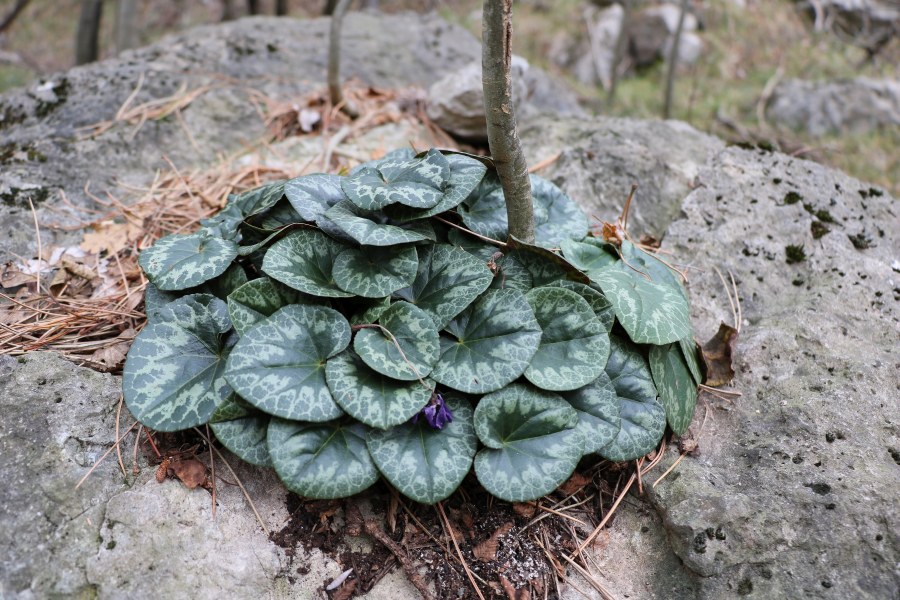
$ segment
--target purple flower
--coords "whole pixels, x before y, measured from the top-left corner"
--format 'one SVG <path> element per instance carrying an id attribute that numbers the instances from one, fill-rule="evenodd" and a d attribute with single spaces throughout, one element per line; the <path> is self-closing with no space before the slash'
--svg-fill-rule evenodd
<path id="1" fill-rule="evenodd" d="M 417 423 L 420 415 L 423 415 L 430 426 L 435 429 L 442 430 L 445 425 L 453 420 L 452 414 L 440 393 L 434 393 L 427 405 L 417 414 L 413 417 L 412 422 Z"/>

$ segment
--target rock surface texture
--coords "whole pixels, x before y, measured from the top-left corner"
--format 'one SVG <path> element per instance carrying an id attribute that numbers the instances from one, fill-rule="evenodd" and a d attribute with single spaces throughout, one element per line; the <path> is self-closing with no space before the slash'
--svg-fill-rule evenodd
<path id="1" fill-rule="evenodd" d="M 522 124 L 522 138 L 531 163 L 560 155 L 540 173 L 558 183 L 590 213 L 613 221 L 634 182 L 640 186 L 629 230 L 663 237 L 677 264 L 688 266 L 697 337 L 707 339 L 732 313 L 714 268 L 734 274 L 743 309 L 734 386 L 743 395 L 729 402 L 705 396 L 692 427 L 700 448 L 656 486 L 644 480 L 644 496 L 628 498 L 595 552 L 597 576 L 616 598 L 685 599 L 896 598 L 900 554 L 900 416 L 898 379 L 900 328 L 900 218 L 897 201 L 880 190 L 822 166 L 781 155 L 734 149 L 681 123 L 534 116 Z M 77 490 L 74 486 L 115 442 L 119 379 L 77 367 L 48 352 L 0 358 L 0 478 L 0 597 L 7 599 L 58 597 L 132 598 L 141 596 L 215 598 L 319 598 L 343 567 L 318 551 L 271 541 L 235 486 L 220 485 L 215 519 L 209 493 L 170 480 L 158 485 L 151 464 L 132 475 L 130 450 L 124 454 L 125 477 L 113 452 Z M 1 203 L 0 262 L 35 251 L 25 193 L 47 214 L 61 188 L 79 209 L 84 182 L 110 187 L 114 175 L 135 183 L 148 180 L 164 154 L 178 164 L 209 166 L 216 155 L 261 137 L 264 126 L 246 102 L 247 87 L 290 96 L 312 90 L 324 77 L 324 21 L 297 22 L 258 18 L 186 33 L 117 60 L 57 75 L 52 84 L 0 97 L 0 137 L 19 148 L 0 175 Z M 347 72 L 381 85 L 433 84 L 439 74 L 469 64 L 481 52 L 471 37 L 433 17 L 356 15 L 348 20 L 346 55 L 369 59 L 368 67 L 345 65 Z M 118 126 L 94 139 L 78 140 L 75 129 L 113 116 L 145 72 L 140 102 L 171 94 L 183 83 L 214 86 L 183 113 L 200 150 L 186 145 L 178 123 L 149 123 L 129 142 L 131 127 Z M 269 530 L 278 531 L 290 517 L 285 490 L 272 473 L 232 461 Z M 420 132 L 394 123 L 355 140 L 350 152 L 364 153 Z M 253 155 L 262 161 L 304 160 L 320 151 L 301 137 Z M 416 591 L 396 569 L 364 597 L 400 600 L 419 598 Z M 583 597 L 570 585 L 561 594 L 566 600 Z M 678 457 L 673 449 L 653 479 Z M 397 30 L 410 31 L 395 47 Z M 385 49 L 382 60 L 368 43 Z"/>

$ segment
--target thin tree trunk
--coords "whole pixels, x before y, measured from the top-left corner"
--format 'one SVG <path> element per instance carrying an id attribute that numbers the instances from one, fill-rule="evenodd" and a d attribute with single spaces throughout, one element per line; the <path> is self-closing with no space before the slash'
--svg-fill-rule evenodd
<path id="1" fill-rule="evenodd" d="M 623 0 L 623 13 L 621 26 L 614 50 L 614 54 L 610 76 L 610 86 L 607 94 L 606 105 L 607 113 L 611 110 L 614 104 L 618 81 L 620 64 L 624 53 L 628 38 L 628 30 L 631 17 L 632 4 L 632 0 Z"/>
<path id="2" fill-rule="evenodd" d="M 288 0 L 276 0 L 275 8 L 275 12 L 276 16 L 285 16 L 289 14 L 289 8 L 288 4 L 289 4 Z"/>
<path id="3" fill-rule="evenodd" d="M 483 48 L 482 57 L 484 101 L 490 151 L 502 185 L 506 201 L 510 236 L 532 245 L 535 240 L 531 186 L 526 162 L 517 131 L 512 94 L 511 70 L 512 0 L 483 0 Z"/>
<path id="4" fill-rule="evenodd" d="M 323 16 L 329 16 L 333 15 L 336 9 L 339 0 L 326 0 L 323 11 Z"/>
<path id="5" fill-rule="evenodd" d="M 137 31 L 136 27 L 137 11 L 136 0 L 118 0 L 116 16 L 116 51 L 119 53 L 123 51 L 137 46 Z"/>
<path id="6" fill-rule="evenodd" d="M 17 2 L 5 17 L 0 22 L 0 35 L 9 28 L 29 2 L 31 0 L 17 0 Z"/>
<path id="7" fill-rule="evenodd" d="M 221 21 L 228 21 L 233 20 L 237 18 L 237 10 L 235 4 L 235 0 L 223 0 L 223 7 Z"/>
<path id="8" fill-rule="evenodd" d="M 255 15 L 259 14 L 259 4 L 258 0 L 247 0 L 247 7 L 249 15 Z"/>
<path id="9" fill-rule="evenodd" d="M 101 0 L 81 0 L 81 10 L 76 37 L 76 64 L 80 65 L 96 61 L 98 57 L 99 35 L 103 4 Z"/>
<path id="10" fill-rule="evenodd" d="M 328 60 L 328 72 L 327 76 L 330 99 L 333 106 L 341 105 L 343 112 L 352 118 L 356 118 L 358 113 L 349 101 L 344 100 L 340 72 L 340 43 L 342 23 L 345 14 L 353 0 L 339 0 L 331 18 Z"/>
<path id="11" fill-rule="evenodd" d="M 663 111 L 663 118 L 668 120 L 671 116 L 675 77 L 678 64 L 680 42 L 682 36 L 689 0 L 682 0 L 681 5 L 681 10 L 671 46 L 668 61 L 668 65 L 666 77 L 664 102 Z"/>

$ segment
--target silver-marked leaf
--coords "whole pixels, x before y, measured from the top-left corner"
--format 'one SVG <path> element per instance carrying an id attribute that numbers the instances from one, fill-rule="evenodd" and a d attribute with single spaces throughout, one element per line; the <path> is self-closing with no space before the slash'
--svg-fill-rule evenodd
<path id="1" fill-rule="evenodd" d="M 341 177 L 337 175 L 316 173 L 290 179 L 284 185 L 284 192 L 291 205 L 303 220 L 309 222 L 317 222 L 330 207 L 345 199 L 341 186 Z"/>
<path id="2" fill-rule="evenodd" d="M 579 421 L 578 428 L 583 434 L 585 441 L 584 454 L 597 453 L 615 439 L 621 425 L 619 401 L 616 391 L 608 375 L 604 371 L 600 376 L 587 386 L 571 391 L 562 393 L 563 398 L 579 413 Z"/>
<path id="3" fill-rule="evenodd" d="M 395 295 L 417 306 L 429 314 L 438 329 L 446 328 L 447 323 L 473 302 L 490 284 L 493 277 L 485 262 L 481 261 L 459 248 L 442 244 L 437 244 L 433 246 L 416 248 L 419 259 L 417 274 L 411 286 L 397 291 Z"/>
<path id="4" fill-rule="evenodd" d="M 434 381 L 425 379 L 426 387 L 420 381 L 404 382 L 384 376 L 371 369 L 353 351 L 347 351 L 327 361 L 326 367 L 326 377 L 328 385 L 336 401 L 345 411 L 356 419 L 370 426 L 383 429 L 395 426 L 412 418 L 431 398 L 434 388 Z"/>
<path id="5" fill-rule="evenodd" d="M 610 302 L 603 294 L 600 290 L 585 284 L 567 280 L 560 280 L 547 284 L 548 287 L 561 287 L 575 292 L 587 301 L 596 316 L 604 326 L 608 333 L 612 330 L 615 320 L 615 312 Z"/>
<path id="6" fill-rule="evenodd" d="M 590 237 L 586 237 L 579 242 L 572 239 L 561 240 L 560 245 L 563 255 L 569 262 L 582 271 L 588 272 L 612 265 L 619 259 L 612 246 L 598 239 Z"/>
<path id="7" fill-rule="evenodd" d="M 360 424 L 340 424 L 336 422 L 317 424 L 288 421 L 272 418 L 267 434 L 269 451 L 275 470 L 288 489 L 306 498 L 327 499 L 347 497 L 363 491 L 378 480 L 378 472 L 368 453 L 365 442 L 366 428 Z"/>
<path id="8" fill-rule="evenodd" d="M 299 230 L 288 235 L 272 245 L 266 253 L 262 268 L 266 274 L 290 287 L 314 296 L 327 297 L 349 297 L 353 295 L 338 288 L 333 277 L 333 267 L 336 257 L 348 247 L 315 230 Z"/>
<path id="9" fill-rule="evenodd" d="M 335 282 L 342 290 L 363 297 L 374 298 L 388 296 L 392 293 L 411 284 L 416 276 L 418 264 L 417 254 L 414 247 L 388 246 L 390 247 L 377 247 L 349 248 L 336 257 L 332 272 Z"/>
<path id="10" fill-rule="evenodd" d="M 382 328 L 368 328 L 358 331 L 354 340 L 354 350 L 367 365 L 382 375 L 404 381 L 412 381 L 428 376 L 439 356 L 440 346 L 438 332 L 432 320 L 424 311 L 409 303 L 401 301 L 393 304 L 380 315 L 379 323 Z"/>
<path id="11" fill-rule="evenodd" d="M 528 244 L 516 239 L 510 238 L 509 243 L 511 249 L 510 253 L 518 259 L 531 274 L 533 283 L 535 287 L 543 286 L 562 279 L 567 279 L 587 284 L 591 283 L 590 279 L 561 255 L 547 248 Z"/>
<path id="12" fill-rule="evenodd" d="M 435 237 L 433 229 L 427 221 L 417 221 L 407 224 L 391 224 L 386 217 L 377 213 L 366 213 L 348 201 L 341 201 L 326 212 L 325 217 L 329 219 L 338 227 L 361 245 L 378 246 L 388 246 L 430 240 L 434 241 Z"/>
<path id="13" fill-rule="evenodd" d="M 533 286 L 531 273 L 514 253 L 503 253 L 495 246 L 484 243 L 456 229 L 451 229 L 448 234 L 448 241 L 453 245 L 461 248 L 470 254 L 484 261 L 494 273 L 494 279 L 489 288 L 496 289 L 514 289 L 524 292 L 531 290 Z"/>
<path id="14" fill-rule="evenodd" d="M 697 386 L 686 364 L 679 345 L 674 343 L 663 346 L 654 346 L 650 348 L 649 359 L 653 380 L 658 390 L 660 398 L 665 409 L 667 421 L 675 434 L 680 436 L 686 432 L 691 422 L 694 413 L 697 397 Z"/>
<path id="15" fill-rule="evenodd" d="M 157 431 L 176 431 L 204 424 L 209 420 L 218 405 L 225 401 L 233 392 L 224 377 L 225 362 L 237 336 L 225 335 L 232 329 L 225 303 L 211 295 L 197 294 L 181 298 L 165 306 L 157 312 L 158 321 L 147 326 L 138 334 L 127 356 L 123 374 L 123 391 L 126 404 L 133 415 L 146 426 Z"/>
<path id="16" fill-rule="evenodd" d="M 448 325 L 446 330 L 451 336 L 441 335 L 441 355 L 431 374 L 432 378 L 446 386 L 463 392 L 476 394 L 495 391 L 512 382 L 524 373 L 538 348 L 541 338 L 541 329 L 524 294 L 515 290 L 489 290 Z"/>
<path id="17" fill-rule="evenodd" d="M 499 179 L 495 171 L 489 171 L 483 178 L 480 183 L 463 203 L 458 206 L 457 211 L 468 229 L 486 237 L 501 241 L 505 240 L 508 235 L 508 219 L 505 199 Z"/>
<path id="18" fill-rule="evenodd" d="M 303 220 L 291 204 L 285 200 L 278 203 L 272 208 L 252 219 L 249 225 L 258 229 L 258 234 L 266 234 L 274 231 L 283 229 L 289 226 L 303 224 Z"/>
<path id="19" fill-rule="evenodd" d="M 244 217 L 248 217 L 259 214 L 273 207 L 284 195 L 285 181 L 276 181 L 242 193 L 231 197 L 228 204 L 233 204 L 240 209 Z"/>
<path id="20" fill-rule="evenodd" d="M 524 384 L 515 384 L 483 397 L 476 407 L 474 419 L 476 433 L 485 446 L 475 457 L 475 469 L 479 482 L 493 495 L 510 502 L 521 502 L 536 499 L 553 491 L 570 476 L 583 454 L 584 440 L 578 427 L 578 413 L 556 394 L 534 389 Z"/>
<path id="21" fill-rule="evenodd" d="M 385 160 L 380 162 L 377 168 L 363 168 L 341 181 L 343 191 L 352 203 L 363 210 L 377 210 L 389 205 L 397 203 L 414 208 L 425 209 L 435 207 L 441 200 L 450 176 L 449 162 L 438 150 L 431 150 L 425 156 L 402 160 Z"/>
<path id="22" fill-rule="evenodd" d="M 404 495 L 418 502 L 432 504 L 446 498 L 456 490 L 470 470 L 477 447 L 473 423 L 473 410 L 467 401 L 449 395 L 443 397 L 454 418 L 440 430 L 434 429 L 422 418 L 416 423 L 407 422 L 385 431 L 371 430 L 367 436 L 367 443 L 370 454 L 377 467 L 390 483 Z"/>
<path id="23" fill-rule="evenodd" d="M 158 322 L 158 312 L 165 306 L 181 297 L 177 292 L 167 292 L 160 290 L 151 282 L 148 282 L 145 288 L 144 303 L 144 312 L 149 323 Z"/>
<path id="24" fill-rule="evenodd" d="M 251 464 L 266 467 L 272 466 L 267 443 L 267 432 L 271 416 L 264 414 L 254 414 L 236 419 L 211 423 L 210 427 L 217 438 L 222 444 L 241 459 Z"/>
<path id="25" fill-rule="evenodd" d="M 256 408 L 235 394 L 232 394 L 222 402 L 218 404 L 214 412 L 209 421 L 209 424 L 242 418 L 254 414 L 260 413 Z"/>
<path id="26" fill-rule="evenodd" d="M 288 419 L 321 422 L 336 418 L 343 413 L 335 402 L 326 383 L 325 374 L 326 360 L 342 351 L 349 345 L 351 334 L 349 324 L 343 316 L 333 309 L 318 306 L 290 305 L 278 310 L 271 316 L 250 328 L 237 344 L 229 357 L 225 374 L 228 381 L 241 397 L 266 413 Z"/>
<path id="27" fill-rule="evenodd" d="M 665 409 L 657 400 L 657 393 L 647 361 L 633 345 L 616 337 L 611 337 L 611 350 L 606 370 L 618 397 L 620 424 L 620 428 L 614 440 L 599 451 L 600 455 L 612 461 L 625 461 L 640 458 L 656 448 L 664 432 L 666 422 Z"/>
<path id="28" fill-rule="evenodd" d="M 351 325 L 372 324 L 377 322 L 383 312 L 389 308 L 391 304 L 391 297 L 387 297 L 375 300 L 366 308 L 361 312 L 353 315 L 350 320 Z"/>
<path id="29" fill-rule="evenodd" d="M 585 386 L 594 380 L 603 372 L 609 353 L 609 335 L 585 299 L 573 291 L 559 287 L 543 287 L 532 290 L 526 296 L 542 332 L 539 346 L 524 374 L 529 381 L 541 389 L 556 391 L 572 390 Z"/>
<path id="30" fill-rule="evenodd" d="M 635 246 L 629 240 L 623 240 L 621 247 L 622 257 L 630 265 L 648 276 L 652 282 L 676 289 L 687 301 L 687 294 L 682 282 L 681 275 L 674 271 L 655 254 L 647 252 Z"/>
<path id="31" fill-rule="evenodd" d="M 537 244 L 552 248 L 559 247 L 564 240 L 580 240 L 585 237 L 588 232 L 588 221 L 586 216 L 579 206 L 555 185 L 549 181 L 537 175 L 530 175 L 534 205 L 542 207 L 541 212 L 535 211 L 535 236 Z M 542 213 L 547 215 L 543 220 L 538 216 Z"/>
<path id="32" fill-rule="evenodd" d="M 216 237 L 235 241 L 236 243 L 240 241 L 239 227 L 245 218 L 239 206 L 229 201 L 224 208 L 210 218 L 200 220 L 201 232 L 212 237 Z"/>
<path id="33" fill-rule="evenodd" d="M 238 335 L 243 336 L 250 327 L 270 316 L 278 309 L 289 304 L 303 303 L 301 294 L 266 277 L 262 277 L 246 283 L 235 290 L 228 296 L 227 303 L 230 318 Z"/>
<path id="34" fill-rule="evenodd" d="M 402 147 L 390 151 L 380 158 L 364 162 L 357 165 L 352 168 L 349 173 L 351 176 L 366 168 L 377 169 L 381 164 L 398 161 L 403 161 L 412 159 L 416 154 L 410 147 Z"/>
<path id="35" fill-rule="evenodd" d="M 224 300 L 235 290 L 248 282 L 248 278 L 244 269 L 239 263 L 233 263 L 222 275 L 206 283 L 205 287 L 207 292 L 223 300 Z"/>
<path id="36" fill-rule="evenodd" d="M 700 366 L 698 355 L 699 348 L 692 335 L 691 337 L 679 339 L 679 344 L 687 366 L 694 380 L 698 385 L 703 383 L 703 377 Z"/>
<path id="37" fill-rule="evenodd" d="M 168 235 L 156 241 L 153 246 L 140 253 L 139 263 L 150 280 L 159 290 L 165 291 L 182 290 L 199 285 L 224 273 L 237 256 L 237 244 L 233 241 L 207 235 L 203 231 L 187 235 Z"/>
<path id="38" fill-rule="evenodd" d="M 618 264 L 591 272 L 591 278 L 601 289 L 614 308 L 617 317 L 633 342 L 660 345 L 674 342 L 693 335 L 689 319 L 689 308 L 685 297 L 677 288 L 670 285 L 653 283 L 640 273 L 636 273 L 626 266 Z"/>
<path id="39" fill-rule="evenodd" d="M 458 154 L 447 154 L 446 158 L 449 164 L 450 170 L 449 185 L 438 204 L 431 208 L 418 210 L 398 204 L 388 207 L 388 211 L 391 217 L 401 222 L 425 218 L 443 213 L 456 207 L 469 196 L 482 180 L 487 170 L 486 166 L 480 161 L 469 156 Z"/>

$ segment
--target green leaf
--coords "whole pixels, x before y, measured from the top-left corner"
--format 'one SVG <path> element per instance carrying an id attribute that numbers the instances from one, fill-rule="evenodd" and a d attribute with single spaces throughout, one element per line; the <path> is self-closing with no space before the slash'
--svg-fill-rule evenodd
<path id="1" fill-rule="evenodd" d="M 417 221 L 407 224 L 392 225 L 386 217 L 378 213 L 367 213 L 348 201 L 342 201 L 328 210 L 325 215 L 329 219 L 346 234 L 362 245 L 377 246 L 388 246 L 429 240 L 434 241 L 434 232 L 429 223 L 425 221 Z"/>
<path id="2" fill-rule="evenodd" d="M 375 300 L 360 313 L 354 314 L 350 320 L 351 325 L 373 324 L 377 322 L 381 314 L 391 306 L 391 297 L 387 297 Z"/>
<path id="3" fill-rule="evenodd" d="M 449 164 L 450 170 L 449 185 L 438 204 L 431 208 L 417 210 L 398 204 L 387 207 L 388 212 L 392 218 L 402 222 L 425 218 L 443 213 L 456 207 L 479 185 L 488 168 L 481 162 L 469 156 L 458 154 L 446 154 L 446 158 Z"/>
<path id="4" fill-rule="evenodd" d="M 346 199 L 341 187 L 341 176 L 317 173 L 294 178 L 286 182 L 284 186 L 284 192 L 291 205 L 303 220 L 312 223 L 317 223 L 327 210 L 339 202 Z"/>
<path id="5" fill-rule="evenodd" d="M 258 410 L 250 404 L 235 394 L 231 394 L 223 402 L 219 403 L 209 421 L 210 424 L 243 418 L 250 415 L 256 414 L 260 414 Z"/>
<path id="6" fill-rule="evenodd" d="M 589 272 L 609 266 L 618 261 L 618 256 L 612 246 L 600 240 L 590 237 L 586 237 L 581 241 L 576 241 L 572 239 L 561 240 L 560 245 L 563 255 L 569 262 L 582 271 Z"/>
<path id="7" fill-rule="evenodd" d="M 679 344 L 669 344 L 664 346 L 651 346 L 649 357 L 652 376 L 665 410 L 667 420 L 674 433 L 680 436 L 686 432 L 691 422 L 694 413 L 697 397 L 697 386 L 684 359 Z"/>
<path id="8" fill-rule="evenodd" d="M 688 338 L 683 338 L 678 341 L 687 366 L 694 380 L 698 385 L 703 383 L 703 378 L 698 357 L 698 347 L 697 343 L 692 336 Z"/>
<path id="9" fill-rule="evenodd" d="M 377 168 L 365 167 L 341 181 L 343 191 L 352 203 L 363 210 L 377 210 L 396 203 L 415 208 L 432 208 L 440 202 L 450 177 L 450 168 L 447 160 L 438 150 L 431 150 L 424 156 L 410 159 L 386 160 L 380 162 Z"/>
<path id="10" fill-rule="evenodd" d="M 238 335 L 243 336 L 250 327 L 270 316 L 278 309 L 289 304 L 301 303 L 301 294 L 266 277 L 262 277 L 246 283 L 235 290 L 228 296 L 227 303 L 230 318 Z"/>
<path id="11" fill-rule="evenodd" d="M 463 392 L 476 394 L 495 391 L 512 382 L 524 373 L 538 348 L 541 338 L 541 329 L 524 294 L 514 290 L 489 290 L 447 326 L 446 331 L 456 339 L 441 335 L 441 355 L 431 374 L 432 378 L 446 386 Z"/>
<path id="12" fill-rule="evenodd" d="M 483 178 L 481 182 L 464 202 L 458 206 L 457 211 L 467 228 L 483 236 L 500 241 L 506 240 L 508 233 L 508 219 L 505 199 L 499 179 L 495 171 L 489 171 Z"/>
<path id="13" fill-rule="evenodd" d="M 378 480 L 378 472 L 368 453 L 365 442 L 366 428 L 360 424 L 347 424 L 334 422 L 319 424 L 304 423 L 273 418 L 268 428 L 268 446 L 274 468 L 288 489 L 306 498 L 327 499 L 347 497 L 363 491 Z"/>
<path id="14" fill-rule="evenodd" d="M 154 245 L 140 254 L 139 263 L 152 283 L 160 290 L 165 291 L 182 290 L 199 285 L 220 275 L 229 267 L 237 255 L 237 246 L 235 242 L 197 232 L 189 235 L 169 235 L 159 239 Z"/>
<path id="15" fill-rule="evenodd" d="M 527 379 L 539 388 L 555 391 L 573 390 L 585 386 L 594 380 L 603 372 L 609 352 L 609 339 L 606 331 L 586 300 L 573 291 L 558 287 L 543 287 L 532 290 L 526 296 L 542 332 L 539 347 L 524 374 Z"/>
<path id="16" fill-rule="evenodd" d="M 547 287 L 559 287 L 573 291 L 585 299 L 597 317 L 603 325 L 608 333 L 612 330 L 615 320 L 615 313 L 611 304 L 599 289 L 580 283 L 567 280 L 560 280 L 547 284 Z"/>
<path id="17" fill-rule="evenodd" d="M 153 323 L 158 321 L 158 312 L 165 306 L 181 297 L 178 293 L 160 291 L 152 282 L 148 282 L 145 288 L 144 303 L 144 312 L 149 323 Z"/>
<path id="18" fill-rule="evenodd" d="M 225 335 L 231 328 L 225 303 L 211 295 L 196 294 L 183 297 L 161 308 L 157 315 L 158 321 L 145 327 L 136 338 L 127 356 L 123 374 L 123 391 L 128 408 L 135 417 L 149 428 L 159 431 L 176 431 L 204 424 L 209 420 L 218 405 L 226 400 L 233 392 L 223 376 L 226 359 L 236 336 Z"/>
<path id="19" fill-rule="evenodd" d="M 514 253 L 503 253 L 496 246 L 482 242 L 456 229 L 450 229 L 448 236 L 448 241 L 455 246 L 459 247 L 489 266 L 492 260 L 496 270 L 490 288 L 497 289 L 515 289 L 526 293 L 533 288 L 531 273 Z"/>
<path id="20" fill-rule="evenodd" d="M 416 248 L 419 258 L 417 274 L 411 286 L 397 291 L 395 295 L 417 306 L 429 314 L 438 329 L 443 329 L 447 323 L 473 302 L 490 284 L 493 277 L 486 264 L 458 248 L 443 244 Z"/>
<path id="21" fill-rule="evenodd" d="M 244 217 L 248 217 L 259 214 L 271 208 L 284 196 L 285 186 L 285 181 L 278 181 L 269 183 L 254 189 L 244 192 L 229 199 L 229 204 L 233 204 L 240 209 Z"/>
<path id="22" fill-rule="evenodd" d="M 485 446 L 475 457 L 475 469 L 479 482 L 493 495 L 510 502 L 520 502 L 535 499 L 552 492 L 570 476 L 583 454 L 584 440 L 578 428 L 578 413 L 556 394 L 535 389 L 522 384 L 515 384 L 483 397 L 476 407 L 474 419 L 476 433 Z"/>
<path id="23" fill-rule="evenodd" d="M 379 324 L 393 335 L 393 339 L 380 328 L 366 328 L 357 332 L 354 342 L 354 350 L 370 368 L 385 376 L 404 381 L 412 381 L 428 376 L 439 356 L 440 346 L 438 332 L 431 319 L 424 311 L 409 303 L 401 301 L 393 304 L 380 315 Z"/>
<path id="24" fill-rule="evenodd" d="M 385 429 L 402 423 L 413 417 L 430 399 L 434 389 L 434 381 L 426 380 L 427 387 L 418 381 L 402 382 L 382 375 L 369 368 L 353 351 L 347 351 L 329 360 L 326 366 L 326 377 L 328 385 L 336 401 L 349 414 L 359 421 L 376 428 Z"/>
<path id="25" fill-rule="evenodd" d="M 518 261 L 522 263 L 532 276 L 532 280 L 535 287 L 543 286 L 562 279 L 567 279 L 587 284 L 590 283 L 590 279 L 583 273 L 559 254 L 546 248 L 525 243 L 515 239 L 509 239 L 510 255 L 515 256 Z"/>
<path id="26" fill-rule="evenodd" d="M 251 464 L 266 467 L 272 466 L 267 443 L 267 432 L 271 416 L 264 414 L 255 414 L 240 418 L 210 424 L 210 428 L 222 444 L 241 459 Z"/>
<path id="27" fill-rule="evenodd" d="M 636 272 L 620 263 L 615 265 L 591 272 L 591 278 L 601 289 L 614 308 L 616 316 L 632 340 L 637 343 L 660 345 L 674 342 L 692 335 L 687 301 L 680 291 L 670 285 L 653 283 L 642 274 Z"/>
<path id="28" fill-rule="evenodd" d="M 657 255 L 646 252 L 638 248 L 628 240 L 623 240 L 620 250 L 625 261 L 630 265 L 648 276 L 653 283 L 670 287 L 676 290 L 687 300 L 687 294 L 682 283 L 681 276 L 660 260 Z"/>
<path id="29" fill-rule="evenodd" d="M 351 248 L 344 251 L 336 257 L 332 271 L 335 282 L 343 290 L 359 296 L 373 298 L 388 296 L 399 289 L 409 286 L 415 280 L 418 264 L 417 254 L 414 247 L 389 246 L 384 248 L 376 247 Z"/>
<path id="30" fill-rule="evenodd" d="M 327 297 L 349 297 L 353 295 L 338 288 L 332 274 L 335 258 L 348 247 L 315 230 L 299 230 L 288 235 L 272 245 L 266 253 L 262 268 L 266 274 L 290 287 L 314 296 Z"/>
<path id="31" fill-rule="evenodd" d="M 591 454 L 599 452 L 614 440 L 621 427 L 619 400 L 616 390 L 607 374 L 603 372 L 600 376 L 587 386 L 571 391 L 562 393 L 563 398 L 578 412 L 579 418 L 578 428 L 582 433 L 585 440 L 584 455 Z"/>
<path id="32" fill-rule="evenodd" d="M 557 187 L 549 181 L 537 175 L 531 175 L 532 192 L 534 205 L 542 207 L 541 211 L 535 211 L 535 237 L 538 244 L 545 247 L 559 247 L 564 240 L 580 240 L 585 237 L 588 232 L 588 220 L 580 207 Z M 539 214 L 546 214 L 546 218 L 540 219 Z"/>
<path id="33" fill-rule="evenodd" d="M 220 238 L 239 242 L 241 237 L 238 230 L 244 219 L 244 215 L 239 206 L 229 201 L 226 207 L 210 218 L 200 220 L 201 232 L 212 237 Z"/>
<path id="34" fill-rule="evenodd" d="M 205 286 L 208 292 L 221 299 L 224 300 L 235 290 L 248 282 L 248 278 L 242 266 L 237 263 L 233 263 L 223 274 L 215 279 L 208 282 Z"/>
<path id="35" fill-rule="evenodd" d="M 620 428 L 614 440 L 599 451 L 600 455 L 612 461 L 625 461 L 640 458 L 656 448 L 665 430 L 665 409 L 657 400 L 657 393 L 647 361 L 633 345 L 616 337 L 611 337 L 611 350 L 606 369 L 618 397 L 620 424 Z"/>
<path id="36" fill-rule="evenodd" d="M 245 233 L 250 228 L 256 228 L 258 234 L 262 235 L 272 231 L 281 230 L 289 226 L 303 224 L 303 220 L 290 203 L 286 201 L 279 201 L 274 207 L 252 219 L 248 226 L 244 228 Z"/>
<path id="37" fill-rule="evenodd" d="M 321 422 L 336 418 L 343 413 L 334 400 L 325 380 L 326 360 L 347 348 L 351 337 L 349 324 L 343 316 L 333 309 L 317 306 L 289 305 L 278 310 L 271 316 L 250 328 L 235 346 L 229 358 L 225 375 L 228 381 L 240 396 L 264 412 L 287 419 Z"/>
<path id="38" fill-rule="evenodd" d="M 440 430 L 432 429 L 424 418 L 420 418 L 416 424 L 407 422 L 385 431 L 371 430 L 367 436 L 367 443 L 370 454 L 378 469 L 398 491 L 417 502 L 433 504 L 450 496 L 459 486 L 470 470 L 477 447 L 473 423 L 473 410 L 467 401 L 451 396 L 444 396 L 445 403 L 452 412 L 453 420 Z"/>

